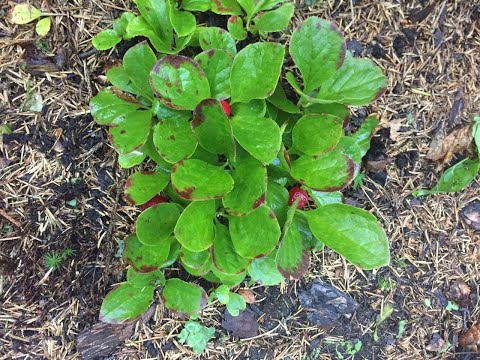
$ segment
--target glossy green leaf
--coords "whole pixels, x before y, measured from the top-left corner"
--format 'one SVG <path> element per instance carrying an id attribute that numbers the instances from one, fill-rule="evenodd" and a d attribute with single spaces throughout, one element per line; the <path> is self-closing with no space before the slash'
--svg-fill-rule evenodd
<path id="1" fill-rule="evenodd" d="M 254 26 L 255 29 L 262 33 L 282 31 L 288 27 L 294 12 L 294 6 L 293 2 L 289 2 L 284 4 L 275 10 L 264 12 L 258 15 L 253 18 Z"/>
<path id="2" fill-rule="evenodd" d="M 205 266 L 206 263 L 211 262 L 211 258 L 210 251 L 206 250 L 198 252 L 193 252 L 189 250 L 182 246 L 179 253 L 179 257 L 182 263 L 182 264 L 194 269 L 199 269 Z"/>
<path id="3" fill-rule="evenodd" d="M 213 223 L 216 213 L 215 201 L 212 200 L 208 201 L 194 201 L 187 206 L 181 215 L 175 227 L 175 235 L 177 239 L 182 245 L 183 247 L 192 252 L 200 252 L 209 248 L 213 243 L 215 232 L 214 223 Z"/>
<path id="4" fill-rule="evenodd" d="M 152 286 L 157 287 L 157 286 L 165 284 L 166 281 L 162 271 L 158 270 L 146 273 L 139 272 L 135 271 L 132 267 L 129 267 L 127 271 L 127 283 L 131 285 L 136 288 L 143 288 L 146 286 Z"/>
<path id="5" fill-rule="evenodd" d="M 44 14 L 35 7 L 29 4 L 25 3 L 21 3 L 14 6 L 12 11 L 10 15 L 10 21 L 15 24 L 26 24 L 42 16 Z"/>
<path id="6" fill-rule="evenodd" d="M 300 111 L 296 105 L 295 105 L 287 98 L 285 93 L 281 85 L 277 84 L 277 86 L 274 92 L 271 96 L 267 98 L 267 101 L 274 105 L 281 110 L 285 112 L 295 114 L 295 113 L 299 113 Z"/>
<path id="7" fill-rule="evenodd" d="M 381 96 L 385 91 L 387 87 L 387 79 L 383 74 L 381 68 L 375 65 L 372 60 L 355 58 L 348 52 L 343 64 L 337 72 L 327 81 L 322 86 L 317 96 L 318 99 L 329 100 L 349 105 L 362 106 L 367 105 Z"/>
<path id="8" fill-rule="evenodd" d="M 123 67 L 135 88 L 139 90 L 140 94 L 149 98 L 153 98 L 153 92 L 149 84 L 149 80 L 150 72 L 157 59 L 154 53 L 150 47 L 145 41 L 130 48 L 125 54 L 123 58 Z"/>
<path id="9" fill-rule="evenodd" d="M 207 296 L 204 290 L 198 285 L 186 282 L 179 279 L 174 278 L 168 280 L 163 290 L 162 296 L 165 302 L 165 306 L 170 310 L 176 313 L 177 317 L 184 318 L 198 314 L 207 302 Z"/>
<path id="10" fill-rule="evenodd" d="M 128 283 L 123 283 L 108 293 L 103 302 L 100 311 L 100 321 L 112 324 L 118 324 L 134 320 L 147 310 L 150 305 L 153 301 L 154 286 L 146 286 L 142 288 L 138 288 Z"/>
<path id="11" fill-rule="evenodd" d="M 232 127 L 234 136 L 238 143 L 254 157 L 266 164 L 271 163 L 275 158 L 281 147 L 281 131 L 275 121 L 267 118 L 243 116 L 234 116 L 231 120 Z"/>
<path id="12" fill-rule="evenodd" d="M 476 177 L 480 170 L 480 159 L 473 160 L 467 158 L 447 169 L 433 188 L 429 190 L 425 189 L 420 189 L 413 192 L 415 197 L 439 193 L 448 193 L 460 191 L 467 187 Z"/>
<path id="13" fill-rule="evenodd" d="M 185 110 L 178 110 L 172 109 L 166 106 L 155 98 L 152 107 L 152 111 L 156 113 L 158 119 L 161 120 L 175 119 L 179 120 L 179 119 L 187 121 L 191 119 L 192 115 L 191 111 Z"/>
<path id="14" fill-rule="evenodd" d="M 129 153 L 142 147 L 147 141 L 150 131 L 152 116 L 151 111 L 137 111 L 131 112 L 116 117 L 109 130 L 109 136 L 112 144 L 118 152 L 124 154 Z"/>
<path id="15" fill-rule="evenodd" d="M 223 50 L 230 54 L 234 56 L 237 52 L 236 47 L 235 40 L 229 32 L 221 28 L 217 27 L 204 27 L 202 28 L 198 28 L 199 36 L 199 43 L 202 49 L 206 51 L 207 50 L 214 49 Z"/>
<path id="16" fill-rule="evenodd" d="M 164 53 L 171 53 L 171 40 L 166 42 L 158 35 L 153 27 L 149 24 L 145 18 L 141 16 L 133 17 L 129 23 L 128 23 L 124 37 L 127 40 L 131 39 L 135 37 L 144 37 L 148 38 L 151 43 L 157 51 Z"/>
<path id="17" fill-rule="evenodd" d="M 211 270 L 212 274 L 217 277 L 222 284 L 229 286 L 236 286 L 240 284 L 244 281 L 245 278 L 247 273 L 246 271 L 239 274 L 225 274 L 221 272 L 214 266 L 213 266 Z"/>
<path id="18" fill-rule="evenodd" d="M 227 304 L 226 305 L 228 312 L 233 316 L 238 316 L 241 310 L 244 310 L 246 307 L 246 302 L 244 298 L 240 295 L 232 292 L 230 292 L 229 296 L 229 300 Z"/>
<path id="19" fill-rule="evenodd" d="M 210 10 L 210 9 L 212 5 L 212 0 L 183 0 L 181 3 L 181 8 L 188 11 L 200 11 L 202 12 Z"/>
<path id="20" fill-rule="evenodd" d="M 138 238 L 142 243 L 148 246 L 159 246 L 165 243 L 171 236 L 178 220 L 180 216 L 181 208 L 179 205 L 172 203 L 161 203 L 148 208 L 140 214 L 136 221 L 135 226 Z"/>
<path id="21" fill-rule="evenodd" d="M 224 224 L 217 223 L 216 228 L 214 242 L 211 251 L 213 263 L 217 270 L 223 274 L 236 275 L 244 273 L 250 263 L 250 260 L 243 258 L 236 252 L 232 242 L 228 228 Z"/>
<path id="22" fill-rule="evenodd" d="M 309 155 L 318 155 L 326 153 L 332 150 L 340 140 L 343 134 L 343 121 L 340 119 L 332 115 L 321 115 L 309 114 L 311 115 L 306 115 L 297 121 L 292 131 L 292 137 L 294 149 Z"/>
<path id="23" fill-rule="evenodd" d="M 224 50 L 212 49 L 201 53 L 195 57 L 195 61 L 198 63 L 205 73 L 211 90 L 211 96 L 219 100 L 230 98 L 230 75 L 234 57 Z"/>
<path id="24" fill-rule="evenodd" d="M 350 112 L 349 108 L 345 105 L 336 103 L 332 103 L 328 104 L 313 104 L 303 109 L 305 114 L 327 114 L 335 116 L 342 119 L 343 127 L 347 127 L 346 126 L 350 120 Z"/>
<path id="25" fill-rule="evenodd" d="M 275 247 L 280 237 L 280 228 L 274 213 L 265 205 L 260 207 L 248 215 L 240 217 L 231 217 L 229 223 L 230 233 L 233 244 L 237 253 L 242 257 L 252 259 L 258 257 L 264 256 L 271 252 Z"/>
<path id="26" fill-rule="evenodd" d="M 288 209 L 288 205 L 289 195 L 288 190 L 283 186 L 273 181 L 269 181 L 267 189 L 267 204 L 275 214 L 280 225 L 284 225 L 286 218 Z"/>
<path id="27" fill-rule="evenodd" d="M 335 25 L 328 21 L 312 16 L 306 20 L 293 32 L 290 44 L 290 53 L 302 76 L 304 84 L 304 92 L 308 94 L 311 91 L 316 89 L 324 84 L 327 80 L 331 78 L 342 65 L 344 61 L 346 50 L 346 44 L 341 33 Z"/>
<path id="28" fill-rule="evenodd" d="M 378 224 L 376 218 L 365 210 L 342 204 L 329 204 L 312 211 L 301 212 L 306 218 L 313 235 L 326 245 L 344 257 L 353 264 L 368 270 L 388 265 L 390 260 L 389 247 L 388 240 L 383 229 Z"/>
<path id="29" fill-rule="evenodd" d="M 138 95 L 140 94 L 140 90 L 136 88 L 129 76 L 121 64 L 120 66 L 115 66 L 107 70 L 106 74 L 107 78 L 114 87 L 124 92 L 128 92 L 129 93 Z"/>
<path id="30" fill-rule="evenodd" d="M 246 14 L 248 19 L 252 19 L 251 18 L 255 13 L 255 7 L 256 3 L 255 0 L 237 0 L 238 4 L 242 7 Z"/>
<path id="31" fill-rule="evenodd" d="M 167 258 L 164 263 L 159 268 L 163 268 L 171 266 L 177 259 L 181 248 L 181 246 L 177 240 L 173 236 L 168 239 L 168 241 L 170 245 L 170 250 Z"/>
<path id="32" fill-rule="evenodd" d="M 167 259 L 169 254 L 171 243 L 170 239 L 165 239 L 154 246 L 148 246 L 141 243 L 136 235 L 130 235 L 124 240 L 125 246 L 124 244 L 123 258 L 127 264 L 131 265 L 136 271 L 145 273 L 154 271 L 162 266 Z"/>
<path id="33" fill-rule="evenodd" d="M 266 202 L 267 182 L 267 171 L 264 165 L 252 157 L 249 157 L 239 163 L 231 174 L 234 181 L 234 189 L 223 198 L 223 205 L 226 211 L 235 216 L 243 216 L 250 213 Z"/>
<path id="34" fill-rule="evenodd" d="M 188 346 L 190 346 L 195 353 L 198 354 L 202 353 L 207 347 L 209 340 L 214 336 L 215 332 L 215 327 L 206 327 L 194 321 L 188 321 L 178 336 L 179 342 L 183 344 L 186 342 Z"/>
<path id="35" fill-rule="evenodd" d="M 296 224 L 300 221 L 298 215 L 292 219 L 291 226 L 284 230 L 275 260 L 279 271 L 286 279 L 297 280 L 307 272 L 310 264 L 310 254 L 309 244 L 304 240 L 303 235 L 298 228 Z"/>
<path id="36" fill-rule="evenodd" d="M 194 159 L 189 159 L 176 164 L 172 173 L 172 183 L 176 192 L 182 197 L 188 200 L 205 200 L 221 198 L 233 189 L 233 178 L 221 167 L 211 165 L 203 161 Z"/>
<path id="37" fill-rule="evenodd" d="M 276 251 L 273 251 L 271 254 L 265 257 L 256 259 L 253 260 L 249 267 L 248 272 L 253 282 L 258 283 L 265 286 L 274 286 L 279 284 L 285 280 L 281 273 L 278 271 L 277 266 L 275 261 L 276 255 Z"/>
<path id="38" fill-rule="evenodd" d="M 474 124 L 472 130 L 472 135 L 476 145 L 477 149 L 478 156 L 480 157 L 480 115 L 474 115 L 473 120 Z"/>
<path id="39" fill-rule="evenodd" d="M 164 44 L 170 49 L 173 41 L 173 26 L 172 26 L 169 14 L 169 10 L 171 6 L 169 0 L 135 0 L 136 4 L 142 16 L 155 32 Z"/>
<path id="40" fill-rule="evenodd" d="M 135 150 L 131 152 L 124 154 L 119 154 L 118 157 L 118 163 L 121 168 L 127 169 L 137 165 L 143 162 L 147 155 L 143 150 Z"/>
<path id="41" fill-rule="evenodd" d="M 340 192 L 321 192 L 307 188 L 305 189 L 309 194 L 310 196 L 314 201 L 317 207 L 319 207 L 330 204 L 335 203 L 343 203 L 343 194 Z"/>
<path id="42" fill-rule="evenodd" d="M 276 6 L 288 1 L 289 0 L 264 0 L 256 1 L 258 0 L 253 0 L 254 4 L 255 4 L 254 11 L 254 13 L 261 11 L 271 10 L 272 9 L 276 7 Z M 240 0 L 244 2 L 246 1 L 244 0 Z M 248 1 L 252 1 L 252 0 L 247 0 L 248 3 Z"/>
<path id="43" fill-rule="evenodd" d="M 102 125 L 111 124 L 118 117 L 135 111 L 139 107 L 138 103 L 131 101 L 127 101 L 115 95 L 111 88 L 105 88 L 90 100 L 90 105 L 91 115 L 98 124 Z"/>
<path id="44" fill-rule="evenodd" d="M 51 26 L 51 21 L 50 17 L 46 17 L 39 20 L 36 25 L 36 33 L 41 36 L 46 36 L 50 30 Z"/>
<path id="45" fill-rule="evenodd" d="M 227 28 L 229 32 L 235 40 L 240 41 L 245 40 L 247 36 L 247 31 L 245 30 L 242 18 L 240 16 L 232 15 L 228 20 L 227 24 Z"/>
<path id="46" fill-rule="evenodd" d="M 191 267 L 187 265 L 183 262 L 181 258 L 180 257 L 180 262 L 186 272 L 194 276 L 204 276 L 210 273 L 211 269 L 213 265 L 211 257 L 209 257 L 206 262 L 199 267 L 197 268 Z"/>
<path id="47" fill-rule="evenodd" d="M 122 40 L 122 38 L 112 29 L 106 29 L 108 30 L 104 30 L 99 33 L 92 39 L 92 43 L 94 47 L 98 50 L 107 50 L 112 48 Z"/>
<path id="48" fill-rule="evenodd" d="M 199 65 L 194 61 L 187 57 L 175 55 L 169 55 L 164 57 L 156 63 L 150 74 L 150 82 L 155 93 L 160 100 L 168 107 L 181 110 L 184 109 L 193 110 L 197 105 L 202 100 L 210 97 L 210 90 L 207 77 Z"/>
<path id="49" fill-rule="evenodd" d="M 202 147 L 209 152 L 216 154 L 233 154 L 235 145 L 233 137 L 231 125 L 229 120 L 225 114 L 219 101 L 215 99 L 205 99 L 196 108 L 194 112 L 194 118 L 191 124 L 196 138 Z"/>
<path id="50" fill-rule="evenodd" d="M 174 163 L 189 158 L 194 153 L 197 146 L 197 142 L 191 128 L 190 122 L 180 119 L 169 119 L 167 120 L 162 120 L 154 127 L 153 140 L 155 147 L 159 153 L 167 162 Z"/>
<path id="51" fill-rule="evenodd" d="M 344 154 L 352 159 L 355 164 L 360 165 L 362 160 L 362 150 L 359 145 L 353 137 L 354 136 L 342 136 L 342 137 L 337 145 L 337 148 L 341 150 Z"/>
<path id="52" fill-rule="evenodd" d="M 152 171 L 148 172 L 136 172 L 129 176 L 125 185 L 125 198 L 131 205 L 139 205 L 148 201 L 164 189 L 170 181 L 170 175 L 162 171 Z"/>
<path id="53" fill-rule="evenodd" d="M 272 95 L 277 85 L 285 53 L 285 49 L 282 45 L 275 43 L 268 43 L 264 42 L 251 44 L 247 46 L 238 53 L 234 60 L 230 79 L 231 87 L 232 102 L 247 102 L 253 99 L 264 99 Z"/>
<path id="54" fill-rule="evenodd" d="M 123 12 L 121 16 L 115 20 L 113 24 L 113 28 L 119 36 L 123 36 L 126 35 L 127 28 L 129 23 L 135 18 L 136 18 L 136 15 L 130 12 Z"/>
<path id="55" fill-rule="evenodd" d="M 361 152 L 361 157 L 363 158 L 370 148 L 371 138 L 375 130 L 379 123 L 379 119 L 375 116 L 369 116 L 362 124 L 358 130 L 352 136 L 356 143 L 359 147 Z"/>
<path id="56" fill-rule="evenodd" d="M 248 102 L 244 103 L 235 103 L 231 105 L 232 114 L 236 116 L 261 117 L 264 117 L 266 113 L 266 101 L 263 99 L 253 99 Z"/>
<path id="57" fill-rule="evenodd" d="M 327 192 L 337 191 L 345 188 L 353 180 L 355 168 L 354 162 L 346 156 L 337 148 L 330 152 L 323 155 L 317 156 L 303 155 L 292 163 L 291 172 L 291 176 L 301 183 L 315 190 Z"/>
<path id="58" fill-rule="evenodd" d="M 196 20 L 195 16 L 191 13 L 187 11 L 183 11 L 177 10 L 174 6 L 170 6 L 169 15 L 170 13 L 170 20 L 173 27 L 178 36 L 186 36 L 194 32 L 196 28 Z"/>
<path id="59" fill-rule="evenodd" d="M 155 147 L 153 140 L 153 129 L 152 129 L 146 142 L 142 149 L 142 151 L 146 153 L 157 165 L 157 170 L 161 171 L 167 174 L 170 174 L 172 169 L 173 165 L 162 158 L 159 153 Z"/>
<path id="60" fill-rule="evenodd" d="M 236 0 L 212 0 L 212 4 L 211 11 L 217 14 L 226 15 L 242 15 L 242 12 Z"/>

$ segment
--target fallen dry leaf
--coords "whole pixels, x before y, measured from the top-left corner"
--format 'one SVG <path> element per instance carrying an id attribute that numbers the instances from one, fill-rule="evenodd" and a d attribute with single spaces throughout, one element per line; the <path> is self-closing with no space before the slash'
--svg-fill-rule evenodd
<path id="1" fill-rule="evenodd" d="M 62 70 L 66 65 L 67 59 L 66 50 L 62 47 L 58 47 L 55 51 L 54 56 L 48 56 L 41 52 L 33 42 L 28 42 L 22 45 L 25 49 L 23 56 L 23 65 L 26 71 L 35 75 L 42 75 L 47 72 L 57 72 Z"/>
<path id="2" fill-rule="evenodd" d="M 235 317 L 230 314 L 226 308 L 224 313 L 224 317 L 222 321 L 222 327 L 226 330 L 230 332 L 234 336 L 241 338 L 248 338 L 256 336 L 258 333 L 259 327 L 255 313 L 250 309 L 246 308 L 246 309 L 240 311 L 239 315 Z"/>
<path id="3" fill-rule="evenodd" d="M 463 113 L 464 105 L 464 92 L 463 87 L 459 87 L 455 96 L 455 99 L 451 109 L 449 113 L 449 117 L 447 122 L 448 128 L 452 128 L 452 127 L 460 124 L 461 122 L 461 118 Z"/>
<path id="4" fill-rule="evenodd" d="M 475 200 L 461 210 L 461 216 L 465 223 L 469 226 L 475 230 L 480 232 L 480 201 L 476 200 Z"/>
<path id="5" fill-rule="evenodd" d="M 479 350 L 478 349 L 478 345 L 480 345 L 480 323 L 471 326 L 471 328 L 462 334 L 459 339 L 459 344 L 463 347 L 470 350 L 475 351 Z"/>
<path id="6" fill-rule="evenodd" d="M 456 281 L 451 285 L 446 293 L 448 299 L 457 303 L 463 308 L 467 308 L 470 304 L 470 296 L 471 290 L 469 286 L 465 282 L 461 281 Z"/>
<path id="7" fill-rule="evenodd" d="M 449 346 L 450 346 L 448 342 L 445 342 L 441 336 L 437 333 L 434 333 L 429 343 L 426 347 L 427 352 L 428 351 L 435 352 L 443 352 L 447 350 L 448 350 Z"/>
<path id="8" fill-rule="evenodd" d="M 454 154 L 463 152 L 468 149 L 472 141 L 472 124 L 461 128 L 454 129 L 449 135 L 444 136 L 441 128 L 433 137 L 433 139 L 430 145 L 430 149 L 426 156 L 428 159 L 436 161 L 441 161 L 445 163 L 449 163 Z"/>
<path id="9" fill-rule="evenodd" d="M 239 289 L 238 292 L 239 296 L 240 294 L 248 304 L 254 304 L 256 301 L 254 292 L 250 289 Z"/>

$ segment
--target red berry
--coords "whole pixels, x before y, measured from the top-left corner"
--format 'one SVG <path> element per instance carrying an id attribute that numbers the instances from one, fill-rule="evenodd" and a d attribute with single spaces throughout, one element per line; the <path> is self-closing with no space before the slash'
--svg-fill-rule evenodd
<path id="1" fill-rule="evenodd" d="M 220 100 L 220 103 L 223 109 L 223 110 L 227 117 L 230 117 L 231 113 L 231 108 L 230 104 L 226 101 L 224 100 Z"/>
<path id="2" fill-rule="evenodd" d="M 300 199 L 297 206 L 298 210 L 302 208 L 307 204 L 308 200 L 308 196 L 307 192 L 302 189 L 298 187 L 294 187 L 290 189 L 289 194 L 289 205 L 293 204 L 297 198 L 301 198 Z"/>
<path id="3" fill-rule="evenodd" d="M 158 204 L 161 203 L 169 202 L 169 199 L 166 197 L 162 195 L 155 195 L 155 196 L 145 203 L 141 205 L 139 207 L 141 211 L 143 211 L 150 207 Z"/>

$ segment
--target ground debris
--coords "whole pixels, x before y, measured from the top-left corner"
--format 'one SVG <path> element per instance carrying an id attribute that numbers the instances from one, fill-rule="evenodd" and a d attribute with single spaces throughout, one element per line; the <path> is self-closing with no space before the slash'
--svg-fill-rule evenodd
<path id="1" fill-rule="evenodd" d="M 461 216 L 464 222 L 469 226 L 475 230 L 480 232 L 480 202 L 479 200 L 475 200 L 461 210 Z"/>
<path id="2" fill-rule="evenodd" d="M 258 335 L 259 326 L 256 318 L 255 312 L 248 308 L 240 311 L 239 315 L 235 317 L 230 314 L 226 308 L 221 322 L 222 328 L 230 332 L 234 336 L 241 338 L 250 338 Z"/>
<path id="3" fill-rule="evenodd" d="M 457 280 L 451 284 L 446 294 L 448 299 L 457 303 L 463 308 L 468 308 L 471 303 L 470 295 L 471 291 L 470 287 L 463 281 Z"/>
<path id="4" fill-rule="evenodd" d="M 301 292 L 299 296 L 301 304 L 307 313 L 307 318 L 310 322 L 322 327 L 328 327 L 335 324 L 343 315 L 347 317 L 359 308 L 359 304 L 353 299 L 351 297 L 332 286 L 316 280 L 307 291 Z"/>
<path id="5" fill-rule="evenodd" d="M 480 323 L 479 323 L 472 325 L 469 329 L 460 336 L 459 341 L 460 346 L 473 351 L 478 351 L 478 347 L 480 344 Z"/>
<path id="6" fill-rule="evenodd" d="M 427 352 L 428 351 L 435 352 L 445 352 L 450 346 L 450 344 L 443 339 L 438 333 L 434 333 L 429 343 L 426 347 Z"/>
<path id="7" fill-rule="evenodd" d="M 435 9 L 437 5 L 436 3 L 433 3 L 422 9 L 417 8 L 411 11 L 408 17 L 409 20 L 414 23 L 419 23 L 426 19 L 433 11 Z"/>
<path id="8" fill-rule="evenodd" d="M 238 292 L 238 294 L 242 296 L 246 302 L 246 303 L 250 304 L 254 304 L 256 301 L 255 297 L 255 293 L 250 289 L 239 289 Z"/>
<path id="9" fill-rule="evenodd" d="M 457 125 L 461 124 L 461 118 L 463 113 L 464 105 L 464 90 L 462 86 L 460 86 L 457 91 L 456 93 L 454 102 L 450 111 L 447 124 L 448 128 L 451 128 Z"/>
<path id="10" fill-rule="evenodd" d="M 67 58 L 66 52 L 63 47 L 59 47 L 55 50 L 55 54 L 52 56 L 47 56 L 40 50 L 37 47 L 33 42 L 28 42 L 23 45 L 25 51 L 23 55 L 23 61 L 22 66 L 24 66 L 26 71 L 35 75 L 43 75 L 43 73 L 54 72 L 62 71 L 66 66 Z"/>
<path id="11" fill-rule="evenodd" d="M 440 129 L 434 134 L 433 139 L 430 145 L 430 149 L 426 156 L 429 160 L 440 161 L 444 163 L 449 163 L 454 154 L 463 152 L 469 148 L 472 140 L 472 126 L 470 123 L 469 125 L 452 130 L 448 135 L 444 135 L 442 129 Z"/>

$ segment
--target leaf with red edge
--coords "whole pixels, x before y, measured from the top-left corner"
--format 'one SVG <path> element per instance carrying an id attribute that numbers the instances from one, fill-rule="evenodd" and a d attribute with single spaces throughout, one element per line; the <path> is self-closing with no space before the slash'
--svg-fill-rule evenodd
<path id="1" fill-rule="evenodd" d="M 148 246 L 141 243 L 136 235 L 130 235 L 125 240 L 125 246 L 122 258 L 138 272 L 143 272 L 143 273 L 155 271 L 163 265 L 169 256 L 171 244 L 171 239 L 167 238 L 160 242 L 155 246 Z"/>
<path id="2" fill-rule="evenodd" d="M 170 175 L 162 171 L 155 171 L 151 172 L 136 172 L 129 176 L 125 185 L 125 198 L 130 204 L 137 205 L 145 203 L 165 188 L 170 180 Z"/>
<path id="3" fill-rule="evenodd" d="M 166 281 L 166 284 L 163 290 L 162 297 L 165 302 L 165 306 L 176 314 L 180 318 L 186 318 L 190 316 L 199 314 L 202 309 L 207 303 L 208 298 L 206 293 L 200 286 L 180 280 L 180 279 L 173 278 Z"/>
<path id="4" fill-rule="evenodd" d="M 211 251 L 213 263 L 218 271 L 224 274 L 237 275 L 245 272 L 251 261 L 242 257 L 236 252 L 232 242 L 228 228 L 224 224 L 217 223 L 214 242 Z"/>

